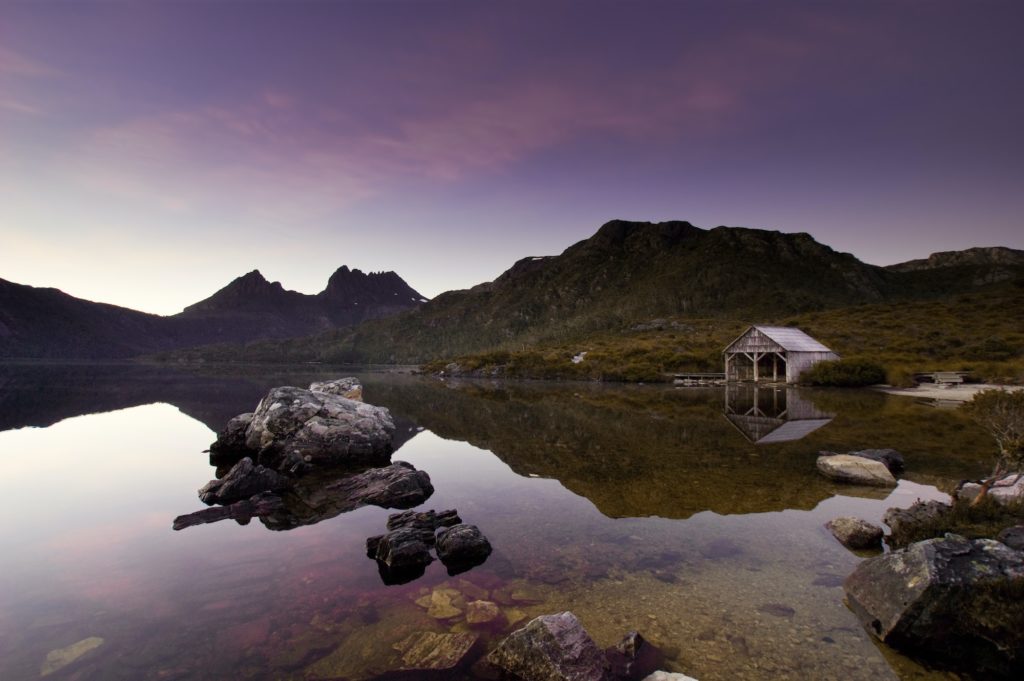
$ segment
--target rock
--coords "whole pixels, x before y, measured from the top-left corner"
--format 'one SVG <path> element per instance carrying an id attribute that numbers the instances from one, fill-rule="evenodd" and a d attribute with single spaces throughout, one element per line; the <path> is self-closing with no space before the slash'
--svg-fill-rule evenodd
<path id="1" fill-rule="evenodd" d="M 1004 504 L 1024 501 L 1024 476 L 1015 473 L 1004 477 L 994 483 L 987 493 L 987 497 Z M 980 492 L 982 485 L 974 482 L 965 482 L 960 485 L 956 492 L 956 498 L 971 502 Z"/>
<path id="2" fill-rule="evenodd" d="M 447 568 L 450 575 L 458 574 L 483 563 L 492 552 L 492 548 L 489 542 L 476 526 L 467 524 L 457 524 L 438 534 L 436 542 L 437 555 Z"/>
<path id="3" fill-rule="evenodd" d="M 458 605 L 461 601 L 461 595 L 457 590 L 446 588 L 436 588 L 431 592 L 429 605 L 427 609 L 427 615 L 436 619 L 451 619 L 457 617 L 463 613 L 462 609 Z"/>
<path id="4" fill-rule="evenodd" d="M 825 526 L 839 542 L 849 549 L 859 550 L 868 549 L 880 549 L 884 533 L 883 529 L 864 520 L 854 517 L 840 517 L 827 522 Z"/>
<path id="5" fill-rule="evenodd" d="M 820 472 L 827 477 L 838 482 L 876 486 L 896 486 L 897 482 L 885 464 L 862 457 L 842 454 L 820 456 L 817 460 L 817 467 Z"/>
<path id="6" fill-rule="evenodd" d="M 903 457 L 897 450 L 891 449 L 868 449 L 848 452 L 847 454 L 851 456 L 855 456 L 883 463 L 890 472 L 894 475 L 903 471 L 905 466 Z M 827 452 L 821 452 L 822 456 L 832 454 Z"/>
<path id="7" fill-rule="evenodd" d="M 657 648 L 647 641 L 637 631 L 631 631 L 616 646 L 607 650 L 605 654 L 610 664 L 612 673 L 615 678 L 630 681 L 639 681 L 658 669 L 664 662 L 664 655 Z"/>
<path id="8" fill-rule="evenodd" d="M 896 508 L 888 508 L 883 517 L 883 522 L 890 527 L 893 535 L 897 538 L 916 526 L 926 523 L 933 523 L 952 509 L 948 504 L 932 500 L 934 501 L 918 501 L 906 509 Z"/>
<path id="9" fill-rule="evenodd" d="M 1017 526 L 1006 528 L 999 533 L 996 539 L 1012 549 L 1024 551 L 1024 525 L 1017 525 Z"/>
<path id="10" fill-rule="evenodd" d="M 272 470 L 254 464 L 251 458 L 245 457 L 235 464 L 224 477 L 211 481 L 199 491 L 199 497 L 205 504 L 228 504 L 246 499 L 263 492 L 277 492 L 289 487 L 291 483 L 288 479 Z"/>
<path id="11" fill-rule="evenodd" d="M 99 637 L 88 637 L 63 648 L 53 650 L 48 653 L 41 666 L 40 671 L 40 676 L 47 676 L 69 665 L 104 644 L 104 639 Z"/>
<path id="12" fill-rule="evenodd" d="M 373 505 L 385 508 L 409 508 L 423 503 L 434 491 L 429 476 L 425 471 L 417 470 L 408 462 L 396 461 L 388 466 L 369 469 L 361 473 L 332 481 L 303 495 L 303 502 L 312 506 L 328 505 L 348 511 L 366 505 Z"/>
<path id="13" fill-rule="evenodd" d="M 500 622 L 504 619 L 500 609 L 495 603 L 489 601 L 477 600 L 468 603 L 466 607 L 466 622 L 471 626 L 481 626 Z"/>
<path id="14" fill-rule="evenodd" d="M 524 681 L 608 681 L 612 679 L 607 660 L 573 613 L 567 612 L 537 617 L 505 638 L 487 657 L 489 663 Z"/>
<path id="15" fill-rule="evenodd" d="M 351 377 L 346 377 L 327 381 L 315 382 L 309 385 L 309 391 L 316 393 L 323 393 L 337 396 L 356 401 L 362 401 L 362 386 L 358 379 Z"/>
<path id="16" fill-rule="evenodd" d="M 259 463 L 277 470 L 299 471 L 320 465 L 332 465 L 352 463 L 379 463 L 390 455 L 394 426 L 389 410 L 324 392 L 314 392 L 293 387 L 280 387 L 270 390 L 255 410 L 246 431 L 246 448 L 257 453 Z M 219 447 L 217 442 L 210 449 Z"/>
<path id="17" fill-rule="evenodd" d="M 282 498 L 270 493 L 260 493 L 247 500 L 239 501 L 229 505 L 215 507 L 176 517 L 173 521 L 172 526 L 175 531 L 196 525 L 207 524 L 227 519 L 235 519 L 240 525 L 248 524 L 253 517 L 267 517 L 284 509 L 284 502 Z"/>
<path id="18" fill-rule="evenodd" d="M 657 671 L 641 680 L 644 681 L 696 681 L 698 680 L 680 673 L 674 673 L 662 671 Z"/>
<path id="19" fill-rule="evenodd" d="M 401 527 L 414 527 L 426 529 L 432 533 L 440 527 L 449 527 L 461 523 L 461 519 L 455 509 L 438 512 L 431 510 L 424 512 L 408 511 L 401 513 L 389 515 L 386 525 L 387 529 L 391 530 Z"/>
<path id="20" fill-rule="evenodd" d="M 872 634 L 889 645 L 924 658 L 928 661 L 987 677 L 1002 676 L 1020 678 L 1024 671 L 1024 609 L 1020 605 L 1024 587 L 1024 553 L 989 539 L 970 540 L 949 533 L 945 538 L 921 541 L 901 550 L 863 561 L 847 579 L 844 585 L 849 606 Z"/>
<path id="21" fill-rule="evenodd" d="M 395 649 L 402 653 L 402 665 L 395 671 L 403 673 L 400 678 L 432 678 L 437 675 L 447 678 L 446 673 L 450 673 L 467 662 L 471 651 L 478 640 L 477 635 L 470 633 L 441 633 L 424 631 L 414 633 L 394 645 Z M 394 673 L 384 674 L 385 679 L 398 678 Z"/>
<path id="22" fill-rule="evenodd" d="M 238 458 L 251 452 L 246 443 L 246 433 L 253 417 L 253 413 L 244 413 L 230 419 L 223 430 L 219 433 L 217 439 L 210 447 L 210 459 L 211 465 L 218 465 L 232 463 Z"/>
<path id="23" fill-rule="evenodd" d="M 369 557 L 373 558 L 387 566 L 391 571 L 399 571 L 424 567 L 432 562 L 433 558 L 430 554 L 429 545 L 425 540 L 423 532 L 414 528 L 400 528 L 379 537 L 372 537 L 367 540 L 367 553 Z M 427 533 L 428 537 L 433 538 L 433 533 Z"/>

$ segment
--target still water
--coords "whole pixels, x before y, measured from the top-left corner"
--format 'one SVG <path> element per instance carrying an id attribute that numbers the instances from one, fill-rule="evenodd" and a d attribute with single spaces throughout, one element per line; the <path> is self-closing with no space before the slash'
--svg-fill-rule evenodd
<path id="1" fill-rule="evenodd" d="M 365 538 L 383 533 L 389 510 L 367 507 L 288 531 L 270 531 L 256 519 L 243 526 L 229 520 L 172 532 L 172 518 L 203 508 L 195 491 L 214 476 L 205 451 L 228 417 L 252 409 L 268 388 L 351 374 L 335 371 L 244 371 L 191 373 L 162 367 L 0 367 L 0 679 L 104 679 L 370 679 L 396 665 L 395 643 L 416 631 L 469 631 L 462 614 L 439 620 L 424 607 L 436 589 L 459 610 L 477 598 L 496 601 L 504 616 L 481 631 L 480 653 L 532 616 L 565 610 L 576 613 L 600 646 L 610 646 L 634 628 L 668 654 L 667 668 L 702 679 L 950 679 L 873 643 L 843 604 L 842 580 L 862 558 L 837 544 L 821 525 L 840 514 L 879 521 L 886 507 L 942 496 L 960 479 L 984 474 L 989 453 L 987 439 L 956 412 L 863 391 L 752 390 L 527 383 L 445 383 L 411 376 L 362 374 L 365 401 L 391 408 L 398 427 L 394 457 L 428 472 L 436 492 L 419 509 L 453 509 L 487 535 L 495 549 L 485 564 L 452 578 L 438 561 L 413 583 L 387 587 L 364 551 Z M 905 455 L 907 470 L 897 489 L 883 491 L 834 485 L 815 473 L 816 452 L 893 446 Z M 47 653 L 86 640 L 89 652 L 52 672 Z"/>

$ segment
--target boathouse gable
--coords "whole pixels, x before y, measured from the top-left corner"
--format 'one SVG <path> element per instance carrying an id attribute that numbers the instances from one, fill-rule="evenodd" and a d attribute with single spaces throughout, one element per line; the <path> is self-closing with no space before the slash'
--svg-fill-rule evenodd
<path id="1" fill-rule="evenodd" d="M 726 381 L 778 382 L 797 383 L 802 372 L 821 361 L 840 359 L 838 355 L 829 348 L 797 328 L 753 325 L 723 350 Z"/>

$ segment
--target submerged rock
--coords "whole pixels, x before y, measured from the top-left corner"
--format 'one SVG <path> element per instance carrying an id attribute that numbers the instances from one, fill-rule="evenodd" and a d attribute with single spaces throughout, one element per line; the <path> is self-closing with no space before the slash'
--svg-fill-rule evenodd
<path id="1" fill-rule="evenodd" d="M 840 454 L 819 456 L 816 463 L 818 470 L 826 477 L 838 482 L 876 486 L 896 486 L 897 482 L 885 464 L 859 456 Z"/>
<path id="2" fill-rule="evenodd" d="M 886 449 L 867 449 L 847 452 L 843 455 L 850 456 L 854 456 L 879 462 L 885 465 L 888 470 L 894 475 L 904 470 L 904 460 L 902 455 L 897 450 L 885 448 Z M 834 452 L 822 451 L 818 456 L 834 456 L 838 454 Z"/>
<path id="3" fill-rule="evenodd" d="M 401 667 L 383 675 L 380 679 L 425 679 L 439 677 L 443 678 L 469 661 L 470 654 L 478 640 L 478 635 L 470 633 L 441 633 L 425 631 L 413 633 L 393 646 L 402 654 Z"/>
<path id="4" fill-rule="evenodd" d="M 889 645 L 925 658 L 931 662 L 993 677 L 1018 678 L 1024 673 L 1024 609 L 1020 606 L 1024 593 L 1024 553 L 989 539 L 970 540 L 951 534 L 943 538 L 918 542 L 904 549 L 866 560 L 848 577 L 844 585 L 849 606 L 872 634 Z"/>
<path id="5" fill-rule="evenodd" d="M 467 524 L 457 524 L 438 534 L 436 541 L 436 549 L 439 558 L 447 568 L 450 575 L 458 574 L 485 562 L 492 551 L 491 545 L 487 539 L 476 526 Z"/>
<path id="6" fill-rule="evenodd" d="M 205 504 L 228 504 L 246 499 L 263 492 L 277 492 L 289 487 L 291 483 L 289 479 L 263 466 L 254 465 L 251 458 L 245 457 L 231 468 L 224 477 L 211 481 L 199 490 L 199 497 Z"/>
<path id="7" fill-rule="evenodd" d="M 524 681 L 610 681 L 612 678 L 607 660 L 573 613 L 567 612 L 537 617 L 502 641 L 487 657 L 489 663 Z"/>
<path id="8" fill-rule="evenodd" d="M 1006 476 L 993 483 L 986 496 L 1000 503 L 1024 502 L 1024 476 L 1015 473 Z M 974 482 L 965 482 L 956 491 L 957 498 L 961 500 L 972 501 L 980 492 L 982 485 Z"/>
<path id="9" fill-rule="evenodd" d="M 697 681 L 699 680 L 681 673 L 675 673 L 663 671 L 657 671 L 641 680 L 644 681 Z"/>
<path id="10" fill-rule="evenodd" d="M 857 517 L 840 517 L 827 522 L 825 526 L 839 542 L 848 548 L 856 550 L 873 549 L 880 549 L 884 532 L 881 528 Z"/>
<path id="11" fill-rule="evenodd" d="M 104 644 L 105 640 L 100 637 L 88 637 L 63 648 L 57 649 L 49 652 L 41 665 L 40 676 L 47 676 L 69 665 Z"/>
<path id="12" fill-rule="evenodd" d="M 466 622 L 471 626 L 485 626 L 490 624 L 503 622 L 504 618 L 500 609 L 494 602 L 481 600 L 477 600 L 467 603 L 466 609 Z"/>

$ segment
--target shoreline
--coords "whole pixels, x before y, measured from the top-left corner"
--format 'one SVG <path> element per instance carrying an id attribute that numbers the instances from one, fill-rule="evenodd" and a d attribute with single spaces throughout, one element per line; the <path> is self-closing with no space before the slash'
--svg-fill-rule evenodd
<path id="1" fill-rule="evenodd" d="M 979 392 L 990 389 L 999 389 L 1011 391 L 1023 390 L 1022 386 L 983 383 L 981 384 L 962 384 L 954 386 L 941 386 L 933 384 L 921 384 L 911 388 L 897 388 L 889 386 L 882 386 L 872 387 L 877 391 L 892 395 L 904 396 L 950 402 L 968 402 Z"/>

